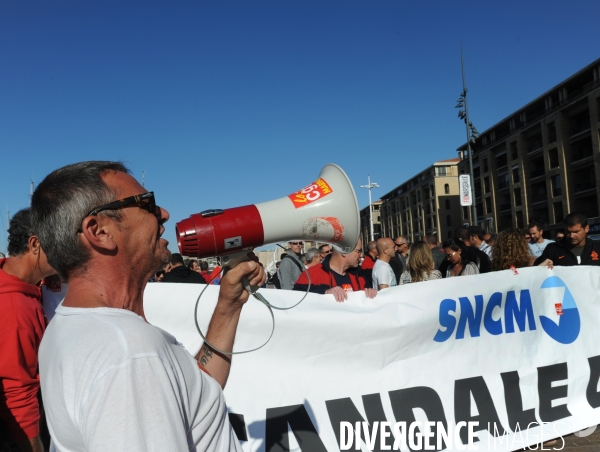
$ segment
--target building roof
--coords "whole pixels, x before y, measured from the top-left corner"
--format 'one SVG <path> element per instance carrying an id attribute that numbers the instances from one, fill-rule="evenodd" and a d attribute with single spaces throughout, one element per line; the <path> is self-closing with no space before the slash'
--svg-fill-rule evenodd
<path id="1" fill-rule="evenodd" d="M 599 58 L 568 78 L 556 85 L 522 107 L 513 112 L 487 129 L 480 133 L 480 137 L 491 131 L 498 128 L 514 117 L 518 117 L 520 113 L 525 111 L 534 106 L 553 94 L 557 93 L 559 89 L 564 88 L 572 82 L 582 79 L 584 75 L 589 74 L 596 67 L 600 65 L 600 58 Z M 467 142 L 458 147 L 456 151 L 461 151 L 467 148 Z M 541 118 L 536 118 L 527 123 L 525 126 L 529 126 L 529 125 Z M 558 107 L 570 102 L 573 99 L 567 98 L 567 101 L 557 106 Z M 596 85 L 600 84 L 600 80 L 597 80 L 591 84 Z M 591 83 L 587 83 L 583 88 L 587 87 Z M 551 113 L 552 109 L 546 113 Z M 479 144 L 479 141 L 475 144 Z"/>
<path id="2" fill-rule="evenodd" d="M 389 191 L 382 196 L 382 199 L 386 198 L 390 195 L 396 193 L 402 186 L 423 175 L 430 171 L 433 168 L 437 166 L 457 166 L 461 162 L 461 158 L 450 158 L 452 159 L 447 159 L 434 162 L 434 163 L 426 168 L 415 175 L 404 181 L 393 189 Z M 422 181 L 417 182 L 421 183 Z"/>
<path id="3" fill-rule="evenodd" d="M 461 161 L 460 158 L 450 158 L 452 159 L 441 160 L 434 163 L 433 166 L 444 165 L 446 165 L 454 163 L 456 164 Z"/>

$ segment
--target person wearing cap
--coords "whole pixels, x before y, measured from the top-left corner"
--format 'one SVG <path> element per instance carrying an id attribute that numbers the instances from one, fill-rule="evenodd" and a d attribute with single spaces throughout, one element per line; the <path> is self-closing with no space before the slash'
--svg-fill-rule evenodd
<path id="1" fill-rule="evenodd" d="M 365 279 L 362 277 L 359 265 L 363 251 L 361 238 L 354 249 L 348 253 L 341 253 L 334 245 L 333 252 L 326 257 L 321 264 L 316 265 L 309 268 L 299 276 L 293 287 L 294 290 L 302 291 L 306 292 L 309 286 L 309 281 L 307 273 L 310 275 L 310 292 L 321 294 L 332 294 L 337 302 L 344 302 L 347 298 L 348 292 L 364 291 L 367 298 L 374 298 L 378 292 L 374 289 L 366 287 Z"/>

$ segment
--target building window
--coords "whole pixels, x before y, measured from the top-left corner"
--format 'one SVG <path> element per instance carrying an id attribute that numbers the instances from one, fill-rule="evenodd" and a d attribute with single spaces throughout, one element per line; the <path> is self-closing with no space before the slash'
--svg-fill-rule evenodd
<path id="1" fill-rule="evenodd" d="M 436 166 L 435 169 L 435 175 L 438 176 L 447 176 L 451 174 L 451 171 L 449 166 Z"/>
<path id="2" fill-rule="evenodd" d="M 524 226 L 523 216 L 523 212 L 521 211 L 517 211 L 516 214 L 516 227 L 519 228 L 523 228 Z"/>
<path id="3" fill-rule="evenodd" d="M 560 196 L 561 194 L 561 186 L 560 175 L 555 175 L 551 177 L 552 191 L 553 196 Z"/>
<path id="4" fill-rule="evenodd" d="M 521 195 L 521 191 L 519 188 L 515 188 L 517 189 L 514 189 L 514 205 L 517 206 L 521 206 L 522 202 Z"/>
<path id="5" fill-rule="evenodd" d="M 445 194 L 450 194 L 450 191 L 449 184 L 445 184 L 444 187 Z"/>
<path id="6" fill-rule="evenodd" d="M 557 168 L 559 165 L 558 149 L 554 147 L 554 149 L 549 150 L 548 154 L 549 156 L 549 160 L 550 168 Z"/>
<path id="7" fill-rule="evenodd" d="M 447 215 L 446 219 L 447 221 L 447 226 L 451 226 L 452 224 L 451 215 Z"/>
<path id="8" fill-rule="evenodd" d="M 504 189 L 509 188 L 509 178 L 508 173 L 505 173 L 498 176 L 498 189 L 500 190 Z"/>
<path id="9" fill-rule="evenodd" d="M 512 171 L 513 184 L 519 183 L 520 181 L 520 176 L 519 167 L 517 166 L 513 166 Z"/>
<path id="10" fill-rule="evenodd" d="M 466 220 L 469 218 L 469 207 L 465 206 L 463 206 L 463 219 Z"/>
<path id="11" fill-rule="evenodd" d="M 547 128 L 548 136 L 548 143 L 552 143 L 556 142 L 557 138 L 556 126 L 554 122 L 548 124 Z"/>
<path id="12" fill-rule="evenodd" d="M 489 176 L 485 176 L 484 179 L 484 193 L 489 193 L 490 191 L 490 181 Z"/>
<path id="13" fill-rule="evenodd" d="M 482 161 L 483 168 L 483 172 L 487 172 L 489 171 L 488 162 L 487 158 L 483 158 Z"/>
<path id="14" fill-rule="evenodd" d="M 445 203 L 446 210 L 450 210 L 451 206 L 450 208 L 450 201 L 451 200 L 447 199 L 446 198 Z"/>
<path id="15" fill-rule="evenodd" d="M 488 197 L 485 199 L 486 213 L 490 214 L 491 213 L 492 213 L 491 197 Z"/>
<path id="16" fill-rule="evenodd" d="M 516 160 L 518 158 L 518 154 L 517 145 L 516 141 L 511 143 L 510 144 L 510 148 L 511 158 L 512 160 Z"/>
<path id="17" fill-rule="evenodd" d="M 558 203 L 554 203 L 554 213 L 555 223 L 559 223 L 563 221 L 564 219 L 562 203 L 560 202 L 556 202 Z"/>
<path id="18" fill-rule="evenodd" d="M 507 166 L 507 157 L 506 153 L 503 153 L 503 154 L 497 157 L 496 158 L 496 166 L 497 168 L 501 168 Z"/>

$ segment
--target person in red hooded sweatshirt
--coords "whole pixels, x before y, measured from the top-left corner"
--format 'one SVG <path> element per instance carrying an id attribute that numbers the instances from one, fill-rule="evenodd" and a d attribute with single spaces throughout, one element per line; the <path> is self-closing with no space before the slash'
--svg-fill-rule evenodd
<path id="1" fill-rule="evenodd" d="M 9 436 L 8 444 L 13 443 L 21 451 L 44 451 L 39 432 L 40 410 L 37 397 L 39 389 L 38 350 L 46 324 L 44 313 L 40 300 L 40 289 L 36 286 L 43 278 L 57 273 L 48 263 L 37 236 L 31 230 L 30 209 L 23 209 L 14 215 L 9 224 L 8 250 L 9 258 L 0 259 L 0 348 L 0 423 L 0 436 Z"/>

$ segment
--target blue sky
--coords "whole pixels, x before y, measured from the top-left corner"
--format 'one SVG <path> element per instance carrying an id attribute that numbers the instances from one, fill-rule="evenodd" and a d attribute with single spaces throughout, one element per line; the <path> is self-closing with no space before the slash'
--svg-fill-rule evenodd
<path id="1" fill-rule="evenodd" d="M 151 1 L 21 1 L 0 4 L 0 251 L 6 251 L 6 212 L 14 213 L 28 204 L 31 179 L 37 183 L 53 169 L 79 160 L 123 160 L 139 180 L 145 170 L 145 185 L 171 214 L 165 235 L 176 252 L 175 222 L 207 208 L 227 208 L 286 196 L 312 182 L 326 163 L 336 163 L 345 170 L 356 188 L 360 208 L 369 204 L 367 191 L 357 186 L 367 183 L 367 174 L 382 187 L 372 192 L 376 199 L 437 160 L 456 157 L 456 148 L 465 142 L 465 129 L 454 106 L 461 90 L 460 45 L 464 48 L 471 120 L 481 132 L 598 58 L 600 45 L 597 21 L 600 5 L 596 0 L 567 2 L 554 0 L 485 2 L 465 1 L 410 2 L 397 0 L 359 1 Z"/>

